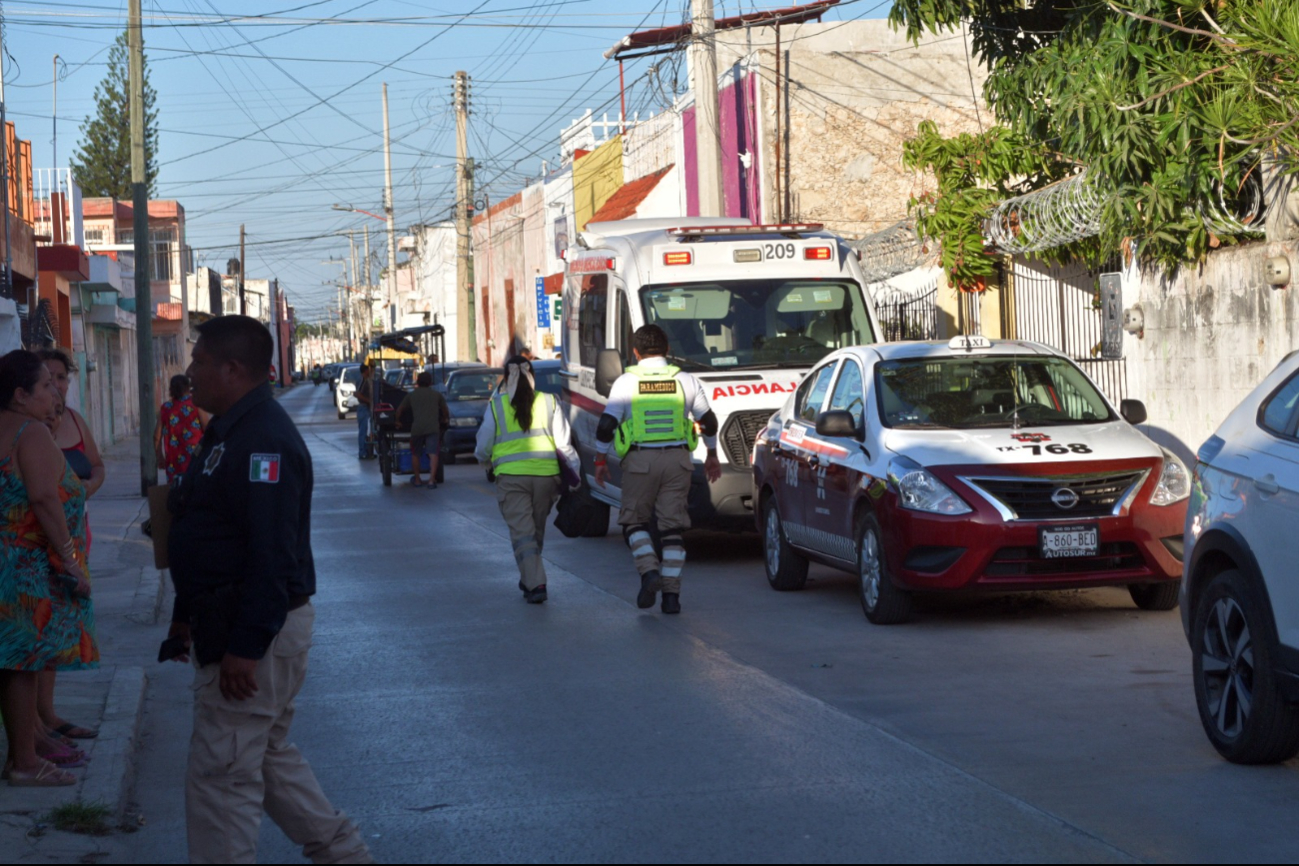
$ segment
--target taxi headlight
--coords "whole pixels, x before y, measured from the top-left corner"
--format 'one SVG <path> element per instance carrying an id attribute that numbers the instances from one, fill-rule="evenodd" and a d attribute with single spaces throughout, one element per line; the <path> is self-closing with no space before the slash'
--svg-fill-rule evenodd
<path id="1" fill-rule="evenodd" d="M 909 469 L 898 467 L 902 473 L 893 473 L 901 507 L 923 512 L 946 515 L 959 515 L 969 513 L 974 510 L 946 485 L 931 473 L 923 468 Z"/>
<path id="2" fill-rule="evenodd" d="M 1173 453 L 1167 449 L 1162 449 L 1164 458 L 1163 467 L 1158 485 L 1151 498 L 1151 504 L 1159 506 L 1172 505 L 1189 497 L 1191 490 L 1191 476 L 1183 462 Z"/>
<path id="3" fill-rule="evenodd" d="M 454 427 L 469 427 L 478 426 L 481 420 L 471 416 L 469 417 L 463 417 L 451 418 L 450 425 Z"/>

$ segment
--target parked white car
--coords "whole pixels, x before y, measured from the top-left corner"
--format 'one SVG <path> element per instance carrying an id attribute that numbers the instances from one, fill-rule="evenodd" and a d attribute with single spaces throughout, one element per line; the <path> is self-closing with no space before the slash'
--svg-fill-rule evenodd
<path id="1" fill-rule="evenodd" d="M 1295 578 L 1296 533 L 1299 519 L 1299 353 L 1292 353 L 1241 403 L 1199 451 L 1184 537 L 1188 546 L 1181 592 L 1182 619 L 1192 649 L 1195 694 L 1203 726 L 1215 749 L 1235 763 L 1274 763 L 1299 755 L 1299 580 Z"/>
<path id="2" fill-rule="evenodd" d="M 355 396 L 355 391 L 361 380 L 360 365 L 341 365 L 338 374 L 338 383 L 334 391 L 334 398 L 339 419 L 346 419 L 348 412 L 357 407 L 358 402 Z"/>

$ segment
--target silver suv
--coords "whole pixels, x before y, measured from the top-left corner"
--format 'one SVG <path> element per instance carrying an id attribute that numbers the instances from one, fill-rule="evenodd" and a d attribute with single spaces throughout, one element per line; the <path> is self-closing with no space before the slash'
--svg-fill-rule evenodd
<path id="1" fill-rule="evenodd" d="M 1195 694 L 1203 726 L 1214 747 L 1229 761 L 1249 764 L 1281 762 L 1299 754 L 1299 576 L 1294 565 L 1299 548 L 1299 354 L 1289 355 L 1229 416 L 1214 435 L 1200 447 L 1184 537 L 1188 546 L 1181 592 L 1182 619 L 1192 650 Z"/>

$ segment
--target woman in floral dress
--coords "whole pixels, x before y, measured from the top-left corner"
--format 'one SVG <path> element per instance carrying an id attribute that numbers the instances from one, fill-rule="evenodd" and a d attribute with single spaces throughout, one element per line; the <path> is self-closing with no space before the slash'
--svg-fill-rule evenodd
<path id="1" fill-rule="evenodd" d="M 171 399 L 161 405 L 155 436 L 155 444 L 158 450 L 159 463 L 166 470 L 168 483 L 184 474 L 192 456 L 197 450 L 206 426 L 199 409 L 193 403 L 190 394 L 190 383 L 185 375 L 175 375 L 170 381 L 169 388 Z"/>

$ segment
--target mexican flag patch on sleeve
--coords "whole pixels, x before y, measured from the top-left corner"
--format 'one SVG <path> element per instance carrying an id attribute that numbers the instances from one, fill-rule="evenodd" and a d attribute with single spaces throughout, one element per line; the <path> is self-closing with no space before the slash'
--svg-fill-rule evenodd
<path id="1" fill-rule="evenodd" d="M 280 476 L 280 466 L 281 456 L 277 454 L 251 454 L 250 482 L 278 483 Z"/>

